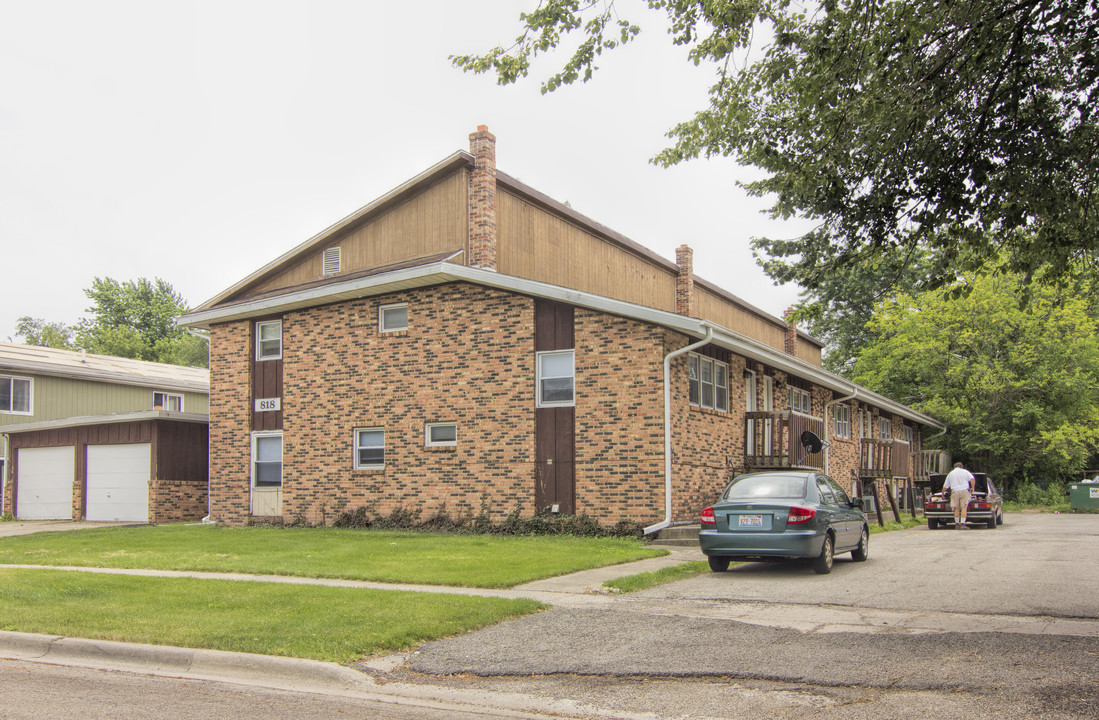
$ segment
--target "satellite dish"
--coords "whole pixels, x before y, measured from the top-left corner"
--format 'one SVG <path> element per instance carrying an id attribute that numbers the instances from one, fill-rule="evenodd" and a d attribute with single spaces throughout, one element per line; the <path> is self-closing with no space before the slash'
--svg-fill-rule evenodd
<path id="1" fill-rule="evenodd" d="M 815 454 L 821 452 L 824 446 L 823 440 L 810 430 L 805 430 L 800 437 L 803 448 L 807 454 Z"/>
<path id="2" fill-rule="evenodd" d="M 825 445 L 821 438 L 811 431 L 807 430 L 801 434 L 800 439 L 805 453 L 802 458 L 798 461 L 797 465 L 800 466 L 804 463 L 808 456 L 814 454 L 821 452 Z"/>

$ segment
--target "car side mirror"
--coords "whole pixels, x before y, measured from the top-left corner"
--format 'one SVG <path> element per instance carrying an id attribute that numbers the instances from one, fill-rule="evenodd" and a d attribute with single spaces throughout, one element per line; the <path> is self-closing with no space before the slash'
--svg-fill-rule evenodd
<path id="1" fill-rule="evenodd" d="M 854 497 L 851 501 L 851 506 L 858 509 L 863 509 L 864 505 L 863 497 Z"/>

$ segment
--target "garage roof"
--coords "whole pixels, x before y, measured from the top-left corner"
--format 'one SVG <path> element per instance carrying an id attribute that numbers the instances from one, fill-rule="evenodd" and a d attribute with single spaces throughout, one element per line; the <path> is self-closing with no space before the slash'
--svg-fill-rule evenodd
<path id="1" fill-rule="evenodd" d="M 208 369 L 181 366 L 36 346 L 10 343 L 0 343 L 0 372 L 8 372 L 74 378 L 111 383 L 144 386 L 162 389 L 209 393 L 209 373 Z"/>

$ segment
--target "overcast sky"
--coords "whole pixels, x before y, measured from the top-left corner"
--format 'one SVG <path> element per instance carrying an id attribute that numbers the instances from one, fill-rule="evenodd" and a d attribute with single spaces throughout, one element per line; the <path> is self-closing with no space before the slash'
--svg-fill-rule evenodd
<path id="1" fill-rule="evenodd" d="M 760 213 L 767 203 L 748 197 L 734 182 L 752 175 L 726 159 L 698 160 L 667 170 L 647 163 L 666 144 L 665 131 L 704 105 L 711 69 L 694 67 L 657 26 L 649 27 L 640 41 L 605 58 L 593 82 L 542 96 L 538 77 L 508 88 L 452 68 L 448 55 L 484 51 L 519 34 L 518 10 L 534 7 L 535 1 L 499 0 L 184 2 L 88 0 L 0 0 L 0 340 L 14 337 L 16 318 L 25 315 L 74 324 L 90 304 L 83 292 L 96 276 L 121 280 L 160 277 L 172 284 L 193 308 L 331 224 L 468 144 L 468 134 L 485 123 L 497 138 L 498 168 L 671 260 L 681 242 L 693 246 L 696 273 L 777 316 L 797 299 L 796 287 L 774 287 L 750 256 L 752 236 L 796 237 L 806 225 L 778 224 Z M 633 20 L 655 18 L 640 3 L 618 0 L 623 14 Z"/>

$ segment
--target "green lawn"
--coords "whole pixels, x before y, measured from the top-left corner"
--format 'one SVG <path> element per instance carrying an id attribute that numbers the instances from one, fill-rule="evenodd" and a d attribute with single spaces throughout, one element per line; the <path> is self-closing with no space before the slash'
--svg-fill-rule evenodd
<path id="1" fill-rule="evenodd" d="M 0 630 L 63 635 L 97 639 L 297 657 L 347 663 L 377 652 L 390 652 L 412 647 L 420 642 L 464 632 L 544 609 L 538 602 L 422 593 L 180 578 L 157 578 L 105 575 L 69 571 L 0 569 Z"/>
<path id="2" fill-rule="evenodd" d="M 503 588 L 542 578 L 667 554 L 665 550 L 649 547 L 633 539 L 560 536 L 527 537 L 441 534 L 310 528 L 231 527 L 191 525 L 167 525 L 42 533 L 0 539 L 0 564 L 41 565 L 230 572 L 353 579 L 382 582 Z"/>

